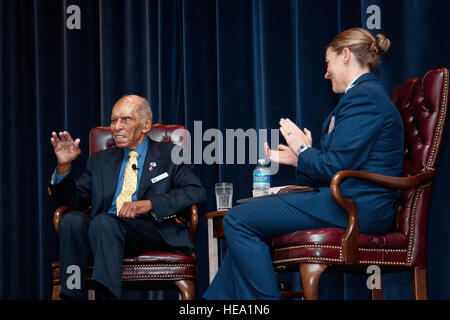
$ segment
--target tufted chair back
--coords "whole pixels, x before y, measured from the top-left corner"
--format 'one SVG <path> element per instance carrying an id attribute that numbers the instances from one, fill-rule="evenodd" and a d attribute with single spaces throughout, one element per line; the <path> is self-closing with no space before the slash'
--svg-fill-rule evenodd
<path id="1" fill-rule="evenodd" d="M 149 131 L 148 135 L 151 139 L 158 142 L 162 142 L 173 143 L 179 145 L 185 145 L 189 140 L 187 136 L 189 134 L 183 125 L 173 125 L 158 123 L 152 125 L 150 132 Z M 111 134 L 110 127 L 107 127 L 97 127 L 93 128 L 90 132 L 89 139 L 89 151 L 90 155 L 102 150 L 110 148 L 116 146 Z"/>
<path id="2" fill-rule="evenodd" d="M 279 236 L 272 240 L 273 263 L 277 272 L 290 272 L 295 266 L 299 268 L 304 293 L 284 292 L 284 296 L 303 296 L 307 299 L 318 299 L 319 278 L 325 270 L 343 272 L 369 272 L 368 266 L 379 265 L 381 273 L 411 271 L 412 279 L 413 298 L 418 300 L 427 299 L 426 268 L 427 215 L 431 196 L 431 187 L 438 154 L 442 146 L 448 103 L 449 77 L 447 69 L 442 68 L 429 71 L 423 77 L 410 79 L 393 90 L 391 98 L 401 115 L 404 126 L 404 177 L 394 177 L 361 171 L 343 170 L 335 174 L 330 185 L 330 190 L 334 200 L 345 210 L 349 219 L 347 228 L 321 228 L 313 230 L 301 230 Z M 396 220 L 391 232 L 381 235 L 360 233 L 358 229 L 358 213 L 353 199 L 342 197 L 339 186 L 342 181 L 348 178 L 355 178 L 373 182 L 391 188 L 403 190 L 397 205 Z M 373 299 L 382 299 L 381 280 L 379 285 L 370 289 Z"/>
<path id="3" fill-rule="evenodd" d="M 413 176 L 424 170 L 434 170 L 436 165 L 436 158 L 441 147 L 445 125 L 448 100 L 448 69 L 442 68 L 429 71 L 421 78 L 412 78 L 395 88 L 390 97 L 399 110 L 403 120 L 405 133 L 404 152 L 404 176 Z M 425 267 L 426 259 L 426 236 L 428 207 L 431 195 L 431 183 L 423 187 L 403 191 L 399 201 L 396 218 L 396 230 L 408 237 L 407 264 L 419 267 Z"/>

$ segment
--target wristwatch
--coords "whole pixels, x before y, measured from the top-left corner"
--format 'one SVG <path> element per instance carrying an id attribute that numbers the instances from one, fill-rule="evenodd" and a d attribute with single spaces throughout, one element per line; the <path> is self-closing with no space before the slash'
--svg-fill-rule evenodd
<path id="1" fill-rule="evenodd" d="M 301 154 L 303 152 L 310 147 L 310 146 L 306 144 L 304 144 L 300 145 L 297 149 L 296 154 L 297 152 L 297 156 Z"/>

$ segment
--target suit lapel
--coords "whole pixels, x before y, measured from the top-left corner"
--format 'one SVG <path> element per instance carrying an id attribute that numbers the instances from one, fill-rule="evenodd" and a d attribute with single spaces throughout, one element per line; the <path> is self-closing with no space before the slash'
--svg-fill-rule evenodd
<path id="1" fill-rule="evenodd" d="M 163 166 L 158 161 L 161 156 L 160 150 L 157 143 L 153 140 L 149 139 L 148 149 L 146 155 L 142 175 L 139 183 L 138 198 L 139 201 L 141 199 L 144 193 L 152 184 L 151 179 L 157 176 L 159 172 Z M 157 165 L 150 171 L 151 164 L 152 162 Z"/>
<path id="2" fill-rule="evenodd" d="M 104 210 L 108 210 L 111 204 L 114 197 L 117 185 L 121 165 L 123 158 L 123 148 L 115 148 L 116 152 L 113 152 L 111 156 L 106 158 L 107 166 L 103 172 L 104 194 L 104 201 L 103 206 Z"/>

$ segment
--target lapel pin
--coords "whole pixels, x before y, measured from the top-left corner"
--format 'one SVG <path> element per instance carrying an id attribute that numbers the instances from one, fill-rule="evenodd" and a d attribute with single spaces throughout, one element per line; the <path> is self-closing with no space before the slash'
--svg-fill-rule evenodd
<path id="1" fill-rule="evenodd" d="M 155 162 L 151 162 L 150 164 L 149 171 L 151 172 L 152 171 L 155 166 L 156 168 L 156 163 Z"/>

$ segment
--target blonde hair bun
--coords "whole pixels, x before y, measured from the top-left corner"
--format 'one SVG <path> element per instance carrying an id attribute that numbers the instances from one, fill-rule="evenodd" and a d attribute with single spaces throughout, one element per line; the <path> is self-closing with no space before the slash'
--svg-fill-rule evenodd
<path id="1" fill-rule="evenodd" d="M 375 40 L 371 45 L 371 51 L 377 54 L 383 53 L 387 52 L 390 47 L 390 40 L 383 34 L 380 33 L 376 35 Z"/>
<path id="2" fill-rule="evenodd" d="M 355 56 L 361 66 L 368 66 L 372 72 L 380 62 L 380 54 L 386 52 L 390 46 L 390 40 L 383 34 L 377 34 L 375 38 L 369 31 L 362 28 L 352 28 L 343 31 L 336 36 L 326 49 L 330 48 L 338 54 L 342 53 L 343 49 L 347 47 Z"/>

